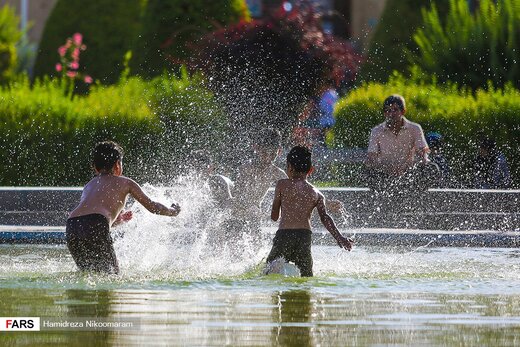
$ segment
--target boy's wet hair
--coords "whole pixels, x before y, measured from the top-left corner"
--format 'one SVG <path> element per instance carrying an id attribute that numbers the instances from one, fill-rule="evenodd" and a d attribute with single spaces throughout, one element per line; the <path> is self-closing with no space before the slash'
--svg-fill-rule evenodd
<path id="1" fill-rule="evenodd" d="M 257 138 L 256 142 L 258 146 L 264 148 L 277 149 L 281 147 L 281 135 L 279 131 L 273 128 L 266 128 L 261 131 L 257 134 Z"/>
<path id="2" fill-rule="evenodd" d="M 294 146 L 290 151 L 287 156 L 287 163 L 291 165 L 294 170 L 299 173 L 307 173 L 311 170 L 312 162 L 311 158 L 312 154 L 310 150 L 303 146 Z"/>
<path id="3" fill-rule="evenodd" d="M 97 143 L 94 149 L 92 154 L 93 160 L 93 165 L 97 171 L 106 171 L 110 172 L 118 160 L 122 160 L 124 153 L 122 147 L 118 144 L 112 141 L 102 141 L 104 142 Z"/>
<path id="4" fill-rule="evenodd" d="M 394 105 L 398 106 L 401 111 L 405 112 L 406 110 L 406 106 L 404 97 L 398 94 L 393 94 L 385 99 L 383 105 L 383 111 L 388 107 L 392 105 Z"/>

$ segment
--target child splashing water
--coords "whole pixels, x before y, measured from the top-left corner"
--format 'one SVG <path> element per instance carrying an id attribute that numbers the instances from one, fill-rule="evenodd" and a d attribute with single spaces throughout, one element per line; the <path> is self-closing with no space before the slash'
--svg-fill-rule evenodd
<path id="1" fill-rule="evenodd" d="M 84 187 L 79 205 L 71 212 L 66 227 L 66 239 L 68 248 L 79 270 L 112 273 L 119 273 L 119 268 L 113 245 L 113 241 L 110 234 L 110 226 L 132 218 L 131 213 L 121 213 L 128 196 L 131 195 L 148 210 L 155 214 L 170 216 L 177 216 L 180 211 L 180 206 L 174 203 L 169 207 L 150 199 L 136 182 L 129 178 L 122 176 L 123 167 L 122 162 L 123 150 L 116 142 L 107 141 L 96 144 L 93 153 L 93 165 L 97 175 Z"/>
<path id="2" fill-rule="evenodd" d="M 337 228 L 333 220 L 327 213 L 324 196 L 313 186 L 307 181 L 307 177 L 313 170 L 310 150 L 301 146 L 294 146 L 287 156 L 287 174 L 289 178 L 279 180 L 276 185 L 272 207 L 271 216 L 272 221 L 278 221 L 281 212 L 281 219 L 279 225 L 279 229 L 276 233 L 271 251 L 267 258 L 266 274 L 271 273 L 272 265 L 276 265 L 279 258 L 293 262 L 299 269 L 302 277 L 313 277 L 312 267 L 313 263 L 311 252 L 311 233 L 310 220 L 312 212 L 316 207 L 323 224 L 336 240 L 340 247 L 350 251 L 353 243 L 352 239 L 343 237 Z"/>

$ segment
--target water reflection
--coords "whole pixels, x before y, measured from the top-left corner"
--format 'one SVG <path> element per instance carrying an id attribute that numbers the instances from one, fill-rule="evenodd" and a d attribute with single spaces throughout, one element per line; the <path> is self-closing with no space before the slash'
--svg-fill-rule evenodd
<path id="1" fill-rule="evenodd" d="M 306 290 L 289 290 L 273 294 L 272 299 L 277 308 L 273 312 L 273 321 L 280 324 L 272 330 L 272 344 L 287 346 L 313 346 L 311 329 L 313 329 L 310 323 L 313 311 L 313 305 L 311 302 L 311 294 Z"/>

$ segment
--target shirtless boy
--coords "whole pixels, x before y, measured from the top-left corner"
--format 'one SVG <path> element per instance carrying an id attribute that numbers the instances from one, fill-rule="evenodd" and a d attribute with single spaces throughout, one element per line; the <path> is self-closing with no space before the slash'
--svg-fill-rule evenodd
<path id="1" fill-rule="evenodd" d="M 96 144 L 93 153 L 93 165 L 97 175 L 84 187 L 79 205 L 70 213 L 66 228 L 66 239 L 68 248 L 76 264 L 80 270 L 94 271 L 112 273 L 118 273 L 119 269 L 110 234 L 110 226 L 119 220 L 131 218 L 131 214 L 120 215 L 129 194 L 152 213 L 169 216 L 177 216 L 180 211 L 180 206 L 173 203 L 171 208 L 150 199 L 136 182 L 129 178 L 122 176 L 123 166 L 122 167 L 123 150 L 116 142 L 106 141 Z"/>
<path id="2" fill-rule="evenodd" d="M 227 236 L 227 241 L 240 241 L 244 232 L 248 233 L 255 239 L 259 239 L 260 235 L 260 221 L 262 214 L 260 206 L 263 199 L 269 189 L 280 179 L 287 177 L 284 171 L 275 165 L 274 162 L 281 151 L 281 135 L 276 129 L 268 128 L 259 132 L 257 139 L 253 147 L 254 153 L 251 161 L 240 166 L 234 183 L 232 207 L 232 218 L 226 222 Z"/>
<path id="3" fill-rule="evenodd" d="M 351 239 L 343 237 L 337 228 L 333 220 L 327 213 L 324 196 L 312 185 L 307 180 L 307 176 L 312 172 L 311 151 L 305 147 L 296 146 L 287 154 L 287 174 L 289 178 L 279 180 L 276 185 L 272 207 L 271 216 L 272 221 L 278 221 L 281 212 L 281 217 L 278 230 L 273 241 L 273 246 L 267 260 L 268 265 L 278 258 L 282 257 L 287 261 L 292 261 L 299 268 L 302 277 L 313 277 L 311 247 L 311 231 L 310 220 L 312 212 L 316 207 L 323 224 L 336 240 L 340 247 L 350 251 L 353 243 Z"/>

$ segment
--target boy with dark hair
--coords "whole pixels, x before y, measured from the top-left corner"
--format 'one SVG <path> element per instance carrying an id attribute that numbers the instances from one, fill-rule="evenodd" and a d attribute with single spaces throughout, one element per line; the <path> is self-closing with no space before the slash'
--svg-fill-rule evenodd
<path id="1" fill-rule="evenodd" d="M 311 247 L 311 233 L 310 220 L 312 212 L 316 207 L 323 224 L 336 240 L 340 247 L 350 251 L 354 240 L 343 237 L 338 230 L 333 220 L 327 213 L 324 196 L 313 186 L 307 181 L 307 177 L 313 170 L 310 150 L 302 146 L 294 146 L 287 156 L 287 174 L 289 178 L 279 180 L 276 185 L 270 218 L 275 222 L 279 219 L 281 210 L 281 218 L 278 230 L 273 241 L 273 246 L 267 260 L 267 265 L 278 258 L 283 257 L 285 261 L 292 261 L 299 268 L 302 277 L 313 277 Z"/>
<path id="2" fill-rule="evenodd" d="M 122 220 L 127 220 L 131 218 L 131 214 L 122 215 L 121 211 L 125 205 L 127 197 L 131 195 L 148 210 L 152 213 L 169 216 L 177 216 L 180 211 L 180 206 L 173 203 L 171 208 L 150 199 L 136 182 L 129 178 L 122 176 L 123 167 L 122 166 L 123 150 L 116 142 L 106 141 L 96 144 L 93 153 L 93 165 L 97 175 L 85 185 L 79 205 L 70 213 L 66 227 L 66 239 L 68 248 L 77 266 L 81 270 L 115 273 L 119 272 L 118 264 L 110 234 L 110 226 Z"/>

